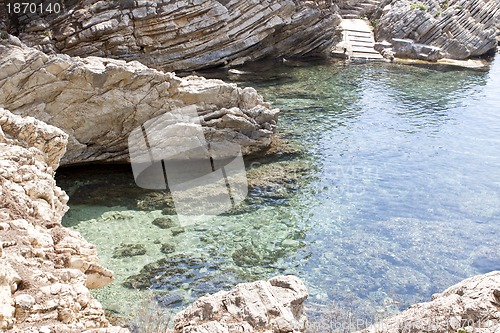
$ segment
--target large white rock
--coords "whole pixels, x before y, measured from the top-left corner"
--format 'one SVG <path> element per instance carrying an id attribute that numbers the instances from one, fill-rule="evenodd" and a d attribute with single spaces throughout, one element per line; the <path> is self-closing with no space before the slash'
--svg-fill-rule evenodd
<path id="1" fill-rule="evenodd" d="M 496 333 L 500 332 L 500 271 L 495 271 L 490 273 L 469 278 L 449 288 L 441 293 L 433 295 L 431 302 L 416 304 L 399 314 L 363 330 L 357 333 L 398 333 L 402 332 L 417 333 L 440 333 L 461 332 Z"/>
<path id="2" fill-rule="evenodd" d="M 93 57 L 83 59 L 60 55 L 49 56 L 32 48 L 0 40 L 0 106 L 22 116 L 31 116 L 61 129 L 69 135 L 67 152 L 62 160 L 62 164 L 72 164 L 94 162 L 123 162 L 128 160 L 127 142 L 129 134 L 147 121 L 170 111 L 192 105 L 202 117 L 201 122 L 209 144 L 227 140 L 239 145 L 245 155 L 260 152 L 269 146 L 277 122 L 278 110 L 272 109 L 253 88 L 242 89 L 233 84 L 191 76 L 186 78 L 177 77 L 174 73 L 166 73 L 149 68 L 139 63 Z"/>
<path id="3" fill-rule="evenodd" d="M 80 234 L 62 227 L 61 220 L 67 209 L 67 195 L 55 184 L 54 173 L 65 151 L 68 137 L 64 132 L 31 117 L 23 118 L 0 108 L 0 301 L 0 331 L 16 332 L 81 332 L 86 331 L 99 333 L 110 332 L 119 332 L 120 328 L 110 328 L 101 306 L 91 295 L 87 287 L 91 288 L 104 286 L 112 281 L 113 273 L 99 265 L 95 246 L 86 242 Z"/>
<path id="4" fill-rule="evenodd" d="M 301 280 L 294 276 L 279 276 L 266 281 L 239 284 L 230 291 L 222 291 L 212 295 L 205 296 L 197 300 L 188 308 L 177 315 L 174 319 L 174 332 L 191 333 L 256 332 L 273 332 L 277 333 L 296 332 L 305 332 L 307 321 L 304 311 L 304 302 L 308 296 L 307 289 Z"/>

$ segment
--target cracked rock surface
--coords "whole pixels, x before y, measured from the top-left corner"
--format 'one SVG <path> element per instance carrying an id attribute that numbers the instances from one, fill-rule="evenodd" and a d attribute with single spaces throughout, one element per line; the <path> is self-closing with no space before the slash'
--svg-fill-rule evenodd
<path id="1" fill-rule="evenodd" d="M 280 333 L 291 332 L 305 332 L 307 321 L 304 309 L 304 303 L 308 296 L 307 290 L 303 282 L 295 276 L 278 276 L 266 281 L 260 281 L 239 284 L 230 291 L 222 291 L 215 294 L 202 297 L 193 303 L 190 307 L 176 315 L 174 319 L 174 333 L 189 333 L 258 332 Z"/>
<path id="2" fill-rule="evenodd" d="M 443 57 L 460 60 L 489 53 L 497 47 L 497 24 L 500 14 L 500 2 L 496 0 L 424 0 L 420 1 L 396 0 L 384 0 L 374 17 L 378 20 L 375 29 L 375 33 L 377 41 L 385 40 L 390 42 L 394 39 L 410 39 L 417 43 L 439 48 L 443 53 Z"/>
<path id="3" fill-rule="evenodd" d="M 190 70 L 225 65 L 234 65 L 267 57 L 320 55 L 327 51 L 333 42 L 336 28 L 340 20 L 336 6 L 326 6 L 323 1 L 290 0 L 276 1 L 221 0 L 101 1 L 77 1 L 63 0 L 64 13 L 57 15 L 21 15 L 15 18 L 22 40 L 47 52 L 68 54 L 74 56 L 98 56 L 139 61 L 151 67 L 169 70 Z"/>
<path id="4" fill-rule="evenodd" d="M 69 197 L 55 184 L 54 171 L 66 150 L 67 134 L 32 117 L 20 117 L 0 108 L 0 311 L 0 331 L 32 333 L 45 332 L 84 332 L 115 333 L 127 331 L 117 327 L 110 327 L 100 304 L 90 295 L 89 288 L 101 288 L 113 281 L 113 273 L 99 264 L 95 246 L 85 241 L 79 233 L 61 226 L 61 218 L 68 208 L 66 204 Z"/>
<path id="5" fill-rule="evenodd" d="M 430 333 L 470 332 L 485 333 L 495 333 L 500 332 L 500 271 L 494 271 L 487 274 L 474 276 L 463 281 L 432 297 L 432 301 L 425 303 L 416 304 L 399 314 L 384 320 L 380 323 L 358 332 L 359 333 L 397 333 L 401 332 Z"/>
<path id="6" fill-rule="evenodd" d="M 60 162 L 65 165 L 94 162 L 126 162 L 128 158 L 128 136 L 135 129 L 151 119 L 172 111 L 188 107 L 194 108 L 200 115 L 204 133 L 209 144 L 228 141 L 239 145 L 244 155 L 261 152 L 269 146 L 277 123 L 278 110 L 271 108 L 253 88 L 239 88 L 234 84 L 192 76 L 181 78 L 172 73 L 154 70 L 139 63 L 95 57 L 82 58 L 65 55 L 49 55 L 24 45 L 14 36 L 7 40 L 0 40 L 0 106 L 18 115 L 31 116 L 61 129 L 69 135 L 67 152 Z"/>

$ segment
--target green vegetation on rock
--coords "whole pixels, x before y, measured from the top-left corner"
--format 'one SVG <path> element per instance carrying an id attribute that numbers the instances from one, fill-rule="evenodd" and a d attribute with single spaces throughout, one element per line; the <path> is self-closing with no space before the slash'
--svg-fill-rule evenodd
<path id="1" fill-rule="evenodd" d="M 426 12 L 428 11 L 428 7 L 425 4 L 421 3 L 417 3 L 415 4 L 411 4 L 410 6 L 410 10 L 417 10 L 426 11 Z"/>

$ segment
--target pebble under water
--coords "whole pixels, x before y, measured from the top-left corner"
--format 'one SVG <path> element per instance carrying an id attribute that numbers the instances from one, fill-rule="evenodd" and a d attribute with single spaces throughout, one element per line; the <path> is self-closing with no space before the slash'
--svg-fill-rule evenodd
<path id="1" fill-rule="evenodd" d="M 265 279 L 278 274 L 296 274 L 304 280 L 310 291 L 308 308 L 312 316 L 331 306 L 350 309 L 362 318 L 380 318 L 402 310 L 415 302 L 429 300 L 430 296 L 468 277 L 500 268 L 500 60 L 498 56 L 487 70 L 475 70 L 384 64 L 314 63 L 290 67 L 262 64 L 242 68 L 240 74 L 203 73 L 255 88 L 274 106 L 281 109 L 279 131 L 296 151 L 292 153 L 246 163 L 251 185 L 249 196 L 241 207 L 211 220 L 185 227 L 177 225 L 168 194 L 143 190 L 135 186 L 130 166 L 97 166 L 59 169 L 57 182 L 70 196 L 70 209 L 63 221 L 64 225 L 79 231 L 89 241 L 97 245 L 102 264 L 115 272 L 116 280 L 109 287 L 93 292 L 107 310 L 132 318 L 145 299 L 152 299 L 173 312 L 178 311 L 198 297 L 231 287 L 240 282 Z"/>

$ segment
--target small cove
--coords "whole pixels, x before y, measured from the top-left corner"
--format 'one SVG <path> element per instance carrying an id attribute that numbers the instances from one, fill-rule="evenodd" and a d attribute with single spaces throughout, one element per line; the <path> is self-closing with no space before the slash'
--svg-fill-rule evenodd
<path id="1" fill-rule="evenodd" d="M 241 74 L 221 75 L 226 80 L 256 88 L 273 106 L 281 109 L 279 131 L 299 152 L 266 160 L 248 161 L 247 169 L 250 176 L 264 179 L 252 188 L 244 206 L 239 210 L 187 228 L 176 234 L 151 223 L 162 216 L 164 195 L 136 188 L 129 166 L 94 166 L 58 170 L 57 182 L 70 196 L 70 209 L 63 221 L 64 225 L 79 231 L 89 241 L 96 244 L 102 264 L 115 272 L 116 282 L 94 293 L 107 310 L 130 316 L 151 294 L 161 304 L 176 312 L 203 294 L 229 288 L 237 283 L 267 278 L 279 274 L 296 274 L 304 280 L 310 291 L 308 308 L 313 309 L 335 303 L 343 307 L 354 307 L 364 317 L 383 317 L 406 308 L 413 303 L 430 299 L 431 295 L 469 276 L 499 269 L 500 247 L 500 114 L 500 61 L 498 57 L 487 70 L 469 70 L 377 64 L 316 63 L 294 67 L 253 65 L 243 68 Z M 143 244 L 146 254 L 129 257 L 115 257 L 115 250 L 122 244 Z M 169 253 L 162 252 L 163 244 L 173 245 Z M 220 76 L 219 72 L 205 74 Z"/>

